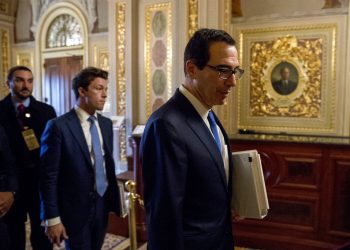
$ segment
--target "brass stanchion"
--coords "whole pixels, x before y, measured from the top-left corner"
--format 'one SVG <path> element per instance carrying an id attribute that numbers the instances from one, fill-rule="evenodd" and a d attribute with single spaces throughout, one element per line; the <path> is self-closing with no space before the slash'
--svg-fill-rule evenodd
<path id="1" fill-rule="evenodd" d="M 127 191 L 128 189 L 129 195 L 129 230 L 130 246 L 130 250 L 137 250 L 137 238 L 136 223 L 135 206 L 135 202 L 138 201 L 141 203 L 140 201 L 140 197 L 135 191 L 135 187 L 136 185 L 134 181 L 130 180 L 128 180 L 125 184 Z"/>

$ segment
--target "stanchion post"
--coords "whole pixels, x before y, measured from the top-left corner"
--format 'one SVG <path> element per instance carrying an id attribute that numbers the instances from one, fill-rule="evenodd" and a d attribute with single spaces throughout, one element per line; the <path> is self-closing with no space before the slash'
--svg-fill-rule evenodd
<path id="1" fill-rule="evenodd" d="M 128 189 L 129 195 L 129 230 L 130 246 L 130 250 L 137 250 L 137 237 L 136 224 L 135 205 L 136 201 L 139 199 L 139 195 L 135 192 L 136 188 L 135 187 L 136 185 L 134 181 L 130 180 L 128 180 L 125 184 L 127 191 Z"/>

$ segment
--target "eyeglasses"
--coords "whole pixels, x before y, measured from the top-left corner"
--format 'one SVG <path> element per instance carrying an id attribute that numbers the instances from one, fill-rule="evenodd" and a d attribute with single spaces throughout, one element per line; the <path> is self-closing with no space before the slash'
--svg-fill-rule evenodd
<path id="1" fill-rule="evenodd" d="M 224 67 L 220 66 L 216 66 L 208 65 L 209 64 L 205 65 L 212 69 L 218 72 L 218 75 L 220 79 L 224 80 L 229 79 L 233 74 L 236 80 L 237 80 L 241 78 L 244 72 L 244 70 L 238 67 L 238 66 L 233 69 L 231 69 Z"/>

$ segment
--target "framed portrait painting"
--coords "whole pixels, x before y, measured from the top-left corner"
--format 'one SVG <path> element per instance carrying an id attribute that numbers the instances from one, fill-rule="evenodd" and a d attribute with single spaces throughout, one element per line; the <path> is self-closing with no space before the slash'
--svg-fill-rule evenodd
<path id="1" fill-rule="evenodd" d="M 236 92 L 235 119 L 237 129 L 247 129 L 262 132 L 310 134 L 328 134 L 332 135 L 340 133 L 335 110 L 342 105 L 337 98 L 337 90 L 342 83 L 336 81 L 339 62 L 337 56 L 339 52 L 339 21 L 330 23 L 300 24 L 288 24 L 266 28 L 246 28 L 236 29 L 235 36 L 239 38 L 240 61 L 246 72 L 243 78 L 238 84 Z"/>

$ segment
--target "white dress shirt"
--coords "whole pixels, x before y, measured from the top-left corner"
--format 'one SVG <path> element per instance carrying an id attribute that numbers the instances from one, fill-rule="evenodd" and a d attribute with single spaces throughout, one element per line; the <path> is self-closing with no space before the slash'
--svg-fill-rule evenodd
<path id="1" fill-rule="evenodd" d="M 201 117 L 204 122 L 208 128 L 212 135 L 214 137 L 213 133 L 212 133 L 208 119 L 208 115 L 210 110 L 206 107 L 191 93 L 182 85 L 179 88 L 179 90 L 190 102 Z M 225 142 L 223 134 L 219 126 L 217 124 L 217 130 L 218 130 L 221 143 L 221 155 L 223 160 L 225 173 L 226 175 L 226 180 L 228 183 L 229 167 L 228 148 Z"/>
<path id="2" fill-rule="evenodd" d="M 88 147 L 92 162 L 94 165 L 94 160 L 92 146 L 91 136 L 90 129 L 90 125 L 91 125 L 88 119 L 91 116 L 87 112 L 79 107 L 80 106 L 75 105 L 74 108 L 80 121 L 82 128 Z M 99 136 L 101 147 L 103 155 L 104 155 L 103 142 L 103 140 L 100 128 L 97 117 L 97 113 L 95 112 L 94 116 L 96 117 L 95 122 L 95 124 L 97 128 Z"/>
<path id="3" fill-rule="evenodd" d="M 74 108 L 79 120 L 82 127 L 83 133 L 87 143 L 92 163 L 93 166 L 94 164 L 94 158 L 93 154 L 91 137 L 90 128 L 91 123 L 87 119 L 91 116 L 87 112 L 79 107 L 79 106 L 75 105 Z M 95 122 L 98 131 L 102 152 L 103 156 L 104 154 L 103 143 L 103 139 L 97 117 L 97 113 L 95 112 L 94 116 L 96 117 Z M 45 225 L 48 226 L 53 226 L 58 224 L 62 222 L 61 221 L 60 217 L 56 217 L 46 220 L 45 221 Z M 103 164 L 105 169 L 105 161 Z"/>

